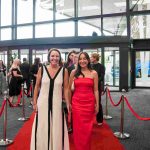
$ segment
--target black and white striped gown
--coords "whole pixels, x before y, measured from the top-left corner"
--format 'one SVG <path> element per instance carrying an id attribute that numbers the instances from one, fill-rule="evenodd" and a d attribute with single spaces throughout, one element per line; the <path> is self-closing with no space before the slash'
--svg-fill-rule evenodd
<path id="1" fill-rule="evenodd" d="M 62 115 L 62 94 L 63 74 L 63 68 L 60 68 L 53 79 L 51 77 L 45 65 L 43 68 L 43 73 L 41 85 L 41 88 L 37 103 L 38 109 L 38 114 L 35 116 L 33 125 L 32 129 L 31 142 L 30 149 L 33 150 L 69 150 L 69 144 L 67 128 L 65 118 L 63 113 Z"/>

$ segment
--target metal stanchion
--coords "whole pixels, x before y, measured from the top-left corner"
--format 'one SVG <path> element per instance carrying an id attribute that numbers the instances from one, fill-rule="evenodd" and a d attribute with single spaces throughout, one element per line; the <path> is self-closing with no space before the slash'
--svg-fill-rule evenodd
<path id="1" fill-rule="evenodd" d="M 121 115 L 120 128 L 120 132 L 115 132 L 114 134 L 117 138 L 122 139 L 126 139 L 130 137 L 130 134 L 126 133 L 125 134 L 123 130 L 124 128 L 124 95 L 122 95 L 121 108 Z M 124 90 L 122 90 L 122 92 L 127 92 Z"/>
<path id="2" fill-rule="evenodd" d="M 31 96 L 32 96 L 29 107 L 32 108 L 33 106 L 32 107 L 33 101 L 33 96 L 34 90 L 33 86 L 34 88 L 33 81 L 32 79 L 31 82 L 32 87 Z"/>
<path id="3" fill-rule="evenodd" d="M 109 85 L 106 85 L 106 100 L 105 111 L 105 115 L 102 117 L 106 120 L 112 119 L 112 117 L 108 115 L 108 87 L 107 86 Z"/>
<path id="4" fill-rule="evenodd" d="M 18 121 L 25 121 L 29 119 L 29 117 L 25 117 L 25 106 L 24 93 L 24 84 L 20 85 L 22 86 L 21 91 L 22 89 L 22 117 L 18 118 Z"/>
<path id="5" fill-rule="evenodd" d="M 8 101 L 7 95 L 7 91 L 5 91 L 4 94 L 4 100 L 6 100 L 6 103 L 4 111 L 4 121 L 3 134 L 3 139 L 0 139 L 0 146 L 5 146 L 9 145 L 13 143 L 13 140 L 10 140 L 6 138 L 7 134 L 7 99 Z"/>

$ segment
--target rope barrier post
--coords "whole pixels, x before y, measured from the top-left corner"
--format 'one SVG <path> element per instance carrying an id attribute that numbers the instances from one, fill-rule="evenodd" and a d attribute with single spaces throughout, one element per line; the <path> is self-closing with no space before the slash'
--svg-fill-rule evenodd
<path id="1" fill-rule="evenodd" d="M 6 102 L 4 110 L 4 123 L 3 127 L 4 125 L 3 130 L 3 139 L 0 140 L 0 146 L 5 146 L 9 145 L 13 143 L 13 140 L 10 140 L 6 138 L 7 136 L 7 99 L 8 101 L 7 95 L 7 91 L 5 91 L 4 94 L 4 100 L 6 100 Z"/>
<path id="2" fill-rule="evenodd" d="M 109 116 L 108 113 L 108 84 L 106 84 L 106 100 L 105 111 L 105 115 L 102 117 L 106 120 L 112 119 L 112 116 Z"/>
<path id="3" fill-rule="evenodd" d="M 124 133 L 123 129 L 124 131 L 124 94 L 122 94 L 121 107 L 121 114 L 120 127 L 120 132 L 115 132 L 114 134 L 117 138 L 122 139 L 126 139 L 130 137 L 130 134 L 126 133 Z M 123 88 L 122 92 L 125 93 L 126 92 Z"/>
<path id="4" fill-rule="evenodd" d="M 29 117 L 25 117 L 25 105 L 24 92 L 24 84 L 21 85 L 22 95 L 22 117 L 18 118 L 18 121 L 25 121 L 29 119 Z"/>

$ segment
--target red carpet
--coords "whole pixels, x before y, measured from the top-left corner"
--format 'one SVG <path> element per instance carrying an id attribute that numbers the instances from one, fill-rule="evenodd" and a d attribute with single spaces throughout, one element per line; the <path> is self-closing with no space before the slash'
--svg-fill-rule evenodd
<path id="1" fill-rule="evenodd" d="M 105 121 L 103 125 L 104 126 L 98 126 L 95 124 L 93 129 L 92 142 L 92 150 L 125 150 L 123 146 L 124 145 L 121 145 L 118 139 L 114 137 L 112 130 L 109 127 L 106 123 Z M 29 150 L 30 148 L 30 144 L 31 132 L 32 124 L 34 116 L 34 114 L 32 114 L 31 119 L 27 121 L 19 131 L 17 135 L 14 140 L 14 143 L 12 145 L 8 146 L 7 150 Z M 71 134 L 70 139 L 70 144 L 71 150 L 75 150 L 73 142 L 73 138 Z"/>

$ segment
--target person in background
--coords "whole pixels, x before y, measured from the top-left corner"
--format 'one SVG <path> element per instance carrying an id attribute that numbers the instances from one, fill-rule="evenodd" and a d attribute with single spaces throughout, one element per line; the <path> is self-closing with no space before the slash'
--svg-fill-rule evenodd
<path id="1" fill-rule="evenodd" d="M 6 84 L 6 83 L 5 80 L 6 82 L 5 76 L 6 78 L 6 67 L 3 62 L 4 61 L 0 60 L 0 93 L 1 95 L 4 89 L 4 84 Z"/>
<path id="2" fill-rule="evenodd" d="M 103 85 L 104 87 L 104 80 L 105 72 L 105 68 L 100 62 L 99 64 L 99 59 L 100 57 L 98 53 L 92 53 L 91 56 L 91 63 L 92 69 L 94 69 L 98 74 L 98 82 L 99 98 L 99 111 L 96 117 L 96 118 L 98 125 L 102 125 L 103 121 L 103 111 L 101 101 L 101 94 L 104 88 Z"/>
<path id="3" fill-rule="evenodd" d="M 36 83 L 36 79 L 39 67 L 41 66 L 41 64 L 40 57 L 39 59 L 38 57 L 34 59 L 34 64 L 31 66 L 30 71 L 31 78 L 33 81 L 33 90 L 34 88 Z"/>
<path id="4" fill-rule="evenodd" d="M 9 99 L 12 104 L 13 101 L 14 96 L 19 96 L 19 95 L 21 91 L 21 86 L 23 77 L 20 70 L 20 61 L 19 59 L 15 59 L 13 62 L 13 63 L 10 69 L 9 68 L 9 72 L 8 75 L 10 79 L 9 80 L 9 94 L 10 98 Z"/>
<path id="5" fill-rule="evenodd" d="M 67 68 L 69 76 L 70 76 L 70 75 L 72 71 L 72 70 L 77 69 L 78 61 L 79 52 L 75 52 L 74 55 L 74 64 L 73 64 Z M 69 115 L 72 115 L 67 117 L 70 117 L 70 123 L 68 124 L 71 124 L 67 126 L 69 126 L 68 129 L 68 133 L 72 133 L 73 131 L 73 126 L 72 113 Z"/>
<path id="6" fill-rule="evenodd" d="M 64 63 L 64 67 L 67 68 L 71 66 L 73 63 L 74 65 L 74 54 L 77 52 L 73 50 L 74 51 L 72 51 L 68 54 L 67 61 L 68 62 Z"/>
<path id="7" fill-rule="evenodd" d="M 49 50 L 48 56 L 48 60 L 50 63 L 50 65 L 40 67 L 39 71 L 38 71 L 36 83 L 34 93 L 34 101 L 33 106 L 34 110 L 36 113 L 33 124 L 32 131 L 30 150 L 69 150 L 69 142 L 67 128 L 65 117 L 62 111 L 62 98 L 63 92 L 66 102 L 68 111 L 70 111 L 70 107 L 68 95 L 68 74 L 67 69 L 64 68 L 60 66 L 61 64 L 61 55 L 59 50 L 55 48 Z"/>
<path id="8" fill-rule="evenodd" d="M 89 55 L 85 52 L 81 52 L 79 55 L 78 64 L 77 69 L 73 70 L 71 73 L 69 81 L 69 97 L 72 102 L 72 106 L 73 126 L 73 135 L 75 147 L 76 150 L 90 150 L 91 148 L 91 143 L 92 127 L 93 127 L 95 112 L 97 115 L 97 113 L 99 109 L 99 103 L 98 84 L 98 76 L 96 71 L 92 70 L 90 63 L 90 59 Z M 73 84 L 74 86 L 74 90 L 75 91 L 71 92 L 71 88 Z"/>
<path id="9" fill-rule="evenodd" d="M 26 58 L 23 58 L 23 62 L 20 66 L 20 69 L 23 76 L 23 83 L 26 84 L 27 88 L 27 94 L 29 92 L 30 84 L 30 67 L 29 63 L 28 63 Z M 29 98 L 29 95 L 28 96 Z"/>

